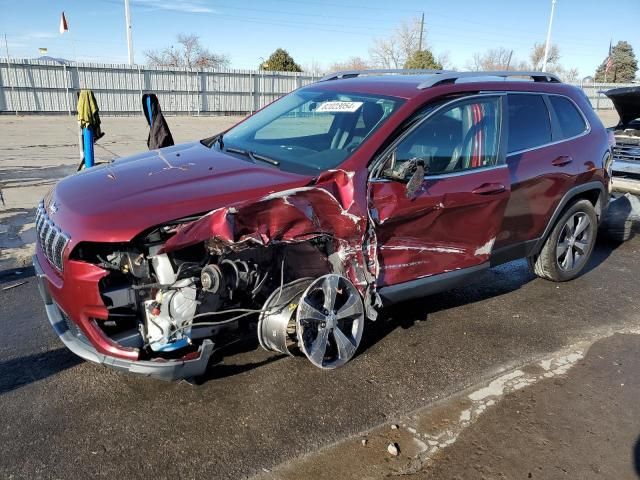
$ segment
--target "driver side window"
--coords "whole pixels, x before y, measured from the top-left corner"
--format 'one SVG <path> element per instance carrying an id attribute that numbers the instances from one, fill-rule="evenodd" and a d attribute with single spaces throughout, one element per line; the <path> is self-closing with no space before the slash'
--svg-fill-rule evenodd
<path id="1" fill-rule="evenodd" d="M 495 165 L 497 164 L 500 139 L 500 97 L 493 97 L 477 98 L 462 101 L 445 108 L 426 120 L 397 145 L 396 152 L 396 164 L 393 171 L 398 171 L 405 162 L 420 160 L 424 162 L 426 175 L 436 175 Z"/>

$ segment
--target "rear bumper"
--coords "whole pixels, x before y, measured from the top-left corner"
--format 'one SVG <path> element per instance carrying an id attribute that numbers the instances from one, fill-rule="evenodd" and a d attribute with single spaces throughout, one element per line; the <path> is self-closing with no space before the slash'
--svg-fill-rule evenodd
<path id="1" fill-rule="evenodd" d="M 33 256 L 33 262 L 39 290 L 45 305 L 47 316 L 52 327 L 55 332 L 68 349 L 78 356 L 88 361 L 105 365 L 119 370 L 168 381 L 198 376 L 203 374 L 206 370 L 214 345 L 211 340 L 205 339 L 199 349 L 196 358 L 185 360 L 129 360 L 102 354 L 96 350 L 78 328 L 74 326 L 72 320 L 68 319 L 52 298 L 48 286 L 46 276 L 36 256 Z"/>

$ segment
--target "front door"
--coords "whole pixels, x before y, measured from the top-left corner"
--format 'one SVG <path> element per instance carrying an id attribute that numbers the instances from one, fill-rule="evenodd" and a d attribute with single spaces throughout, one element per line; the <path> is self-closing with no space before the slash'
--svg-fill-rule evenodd
<path id="1" fill-rule="evenodd" d="M 376 226 L 379 268 L 378 286 L 393 285 L 438 274 L 487 265 L 503 216 L 510 193 L 509 172 L 504 162 L 505 147 L 502 117 L 503 95 L 476 95 L 440 105 L 399 139 L 384 155 L 370 182 L 370 202 L 371 214 Z"/>

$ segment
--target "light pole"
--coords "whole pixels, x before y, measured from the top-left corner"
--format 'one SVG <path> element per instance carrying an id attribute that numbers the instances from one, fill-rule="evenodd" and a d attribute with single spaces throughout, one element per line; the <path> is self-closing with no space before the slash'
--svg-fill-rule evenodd
<path id="1" fill-rule="evenodd" d="M 260 82 L 259 86 L 260 90 L 260 101 L 259 108 L 262 108 L 264 100 L 264 70 L 266 62 L 264 58 L 265 57 L 259 57 L 260 62 L 260 68 L 259 66 L 260 74 Z"/>
<path id="2" fill-rule="evenodd" d="M 550 47 L 551 33 L 556 1 L 557 0 L 552 0 L 551 14 L 550 16 L 547 34 L 543 62 L 542 67 L 542 71 L 546 71 L 548 58 Z"/>
<path id="3" fill-rule="evenodd" d="M 134 55 L 132 43 L 132 30 L 131 19 L 130 4 L 129 0 L 124 0 L 125 10 L 126 34 L 127 39 L 128 55 L 128 61 L 129 65 L 134 65 Z"/>

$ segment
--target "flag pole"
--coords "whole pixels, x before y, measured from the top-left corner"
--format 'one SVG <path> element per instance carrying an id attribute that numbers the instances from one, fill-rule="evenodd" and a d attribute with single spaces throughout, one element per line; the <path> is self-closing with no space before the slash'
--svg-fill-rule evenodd
<path id="1" fill-rule="evenodd" d="M 4 36 L 4 40 L 6 53 L 7 66 L 8 70 L 8 79 L 10 79 L 12 71 L 10 60 L 10 56 L 8 46 L 7 36 L 5 32 Z M 18 111 L 15 100 L 16 100 L 15 93 L 15 83 L 17 82 L 17 78 L 14 73 L 14 80 L 11 84 L 11 95 L 12 105 L 14 108 L 16 116 L 18 116 Z"/>
<path id="2" fill-rule="evenodd" d="M 132 26 L 131 19 L 130 4 L 129 0 L 124 0 L 125 12 L 126 31 L 128 54 L 128 59 L 129 65 L 134 65 L 134 55 L 132 43 Z"/>
<path id="3" fill-rule="evenodd" d="M 543 62 L 542 67 L 542 71 L 546 71 L 549 52 L 550 50 L 550 45 L 552 26 L 555 8 L 556 0 L 552 0 L 552 5 L 547 34 Z"/>

